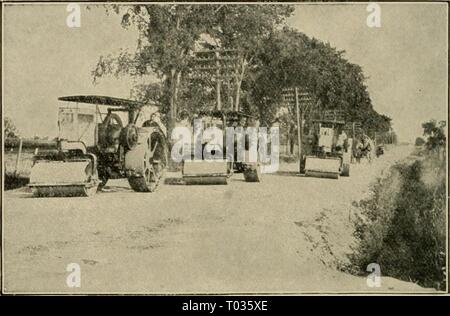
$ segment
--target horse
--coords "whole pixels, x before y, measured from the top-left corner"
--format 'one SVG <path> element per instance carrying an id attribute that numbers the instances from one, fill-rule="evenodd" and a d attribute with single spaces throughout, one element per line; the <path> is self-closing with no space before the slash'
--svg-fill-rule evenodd
<path id="1" fill-rule="evenodd" d="M 357 140 L 354 147 L 353 151 L 353 155 L 356 159 L 356 160 L 359 164 L 362 158 L 366 158 L 370 164 L 372 162 L 375 148 L 375 146 L 373 142 L 369 137 L 365 136 L 364 136 L 361 141 Z"/>

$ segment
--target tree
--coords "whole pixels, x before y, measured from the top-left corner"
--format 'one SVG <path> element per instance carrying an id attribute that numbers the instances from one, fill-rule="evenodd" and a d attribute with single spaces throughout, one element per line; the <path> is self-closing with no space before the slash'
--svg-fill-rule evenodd
<path id="1" fill-rule="evenodd" d="M 345 52 L 337 50 L 329 45 L 293 29 L 286 27 L 274 33 L 265 41 L 257 57 L 257 66 L 254 70 L 253 82 L 249 83 L 252 99 L 264 121 L 271 121 L 282 105 L 282 88 L 298 87 L 309 92 L 314 100 L 310 110 L 339 109 L 344 111 L 346 122 L 361 122 L 365 131 L 372 130 L 379 132 L 389 132 L 391 127 L 391 119 L 385 115 L 381 115 L 373 109 L 370 97 L 365 82 L 365 77 L 360 66 L 349 62 L 344 57 Z M 295 109 L 289 110 L 295 114 Z"/>
<path id="2" fill-rule="evenodd" d="M 241 85 L 246 72 L 263 41 L 274 29 L 278 25 L 294 11 L 293 7 L 285 5 L 234 5 L 228 4 L 188 5 L 184 4 L 180 5 L 172 4 L 156 5 L 152 4 L 127 6 L 113 6 L 115 12 L 122 15 L 122 27 L 129 27 L 133 25 L 138 29 L 139 39 L 136 51 L 132 53 L 121 51 L 118 55 L 106 57 L 101 56 L 96 68 L 93 72 L 94 81 L 105 75 L 112 74 L 117 76 L 126 75 L 141 77 L 155 73 L 162 82 L 162 96 L 160 100 L 162 110 L 168 114 L 169 129 L 173 128 L 180 104 L 203 104 L 203 100 L 198 100 L 199 95 L 209 97 L 211 91 L 203 85 L 197 86 L 197 94 L 192 94 L 193 86 L 188 77 L 192 67 L 191 61 L 195 51 L 201 46 L 202 39 L 206 34 L 211 40 L 208 49 L 237 49 L 239 61 L 236 65 L 235 78 L 235 107 L 239 108 Z M 195 102 L 190 102 L 189 98 L 193 98 Z M 203 92 L 198 91 L 199 86 Z M 184 102 L 180 98 L 185 98 Z"/>
<path id="3" fill-rule="evenodd" d="M 446 122 L 441 120 L 439 123 L 435 120 L 430 120 L 430 121 L 423 123 L 422 126 L 424 130 L 424 135 L 427 139 L 425 145 L 427 149 L 431 152 L 439 155 L 441 151 L 445 154 L 446 138 L 445 132 Z"/>
<path id="4" fill-rule="evenodd" d="M 234 109 L 240 110 L 241 87 L 248 69 L 257 66 L 254 62 L 257 55 L 276 28 L 284 22 L 286 18 L 290 16 L 294 10 L 294 6 L 284 5 L 254 4 L 256 5 L 222 5 L 217 8 L 217 18 L 214 22 L 214 26 L 208 32 L 216 41 L 221 48 L 237 49 L 237 60 L 235 72 L 235 86 Z"/>
<path id="5" fill-rule="evenodd" d="M 415 141 L 415 146 L 423 146 L 425 144 L 425 140 L 421 137 L 417 137 Z"/>
<path id="6" fill-rule="evenodd" d="M 165 102 L 163 100 L 162 86 L 157 83 L 152 83 L 148 84 L 139 84 L 132 88 L 131 93 L 131 97 L 136 100 L 142 102 L 146 104 L 153 104 L 160 105 Z"/>
<path id="7" fill-rule="evenodd" d="M 94 81 L 105 75 L 113 74 L 117 76 L 126 75 L 137 77 L 143 77 L 154 74 L 163 82 L 161 102 L 162 110 L 168 114 L 167 122 L 170 130 L 174 127 L 177 110 L 177 105 L 182 75 L 188 68 L 189 60 L 196 43 L 207 30 L 211 23 L 213 7 L 201 5 L 177 5 L 173 4 L 161 5 L 150 5 L 112 6 L 115 12 L 122 15 L 122 27 L 127 28 L 133 25 L 137 28 L 139 35 L 136 52 L 131 53 L 122 50 L 117 56 L 101 57 L 93 73 Z"/>
<path id="8" fill-rule="evenodd" d="M 288 27 L 280 28 L 294 10 L 293 6 L 275 4 L 247 5 L 223 4 L 195 5 L 173 4 L 155 5 L 114 6 L 116 12 L 122 15 L 122 25 L 126 27 L 135 26 L 140 34 L 136 51 L 131 53 L 122 51 L 116 56 L 101 57 L 93 73 L 94 81 L 107 74 L 119 76 L 126 74 L 137 77 L 156 75 L 161 81 L 160 87 L 147 93 L 145 85 L 135 88 L 134 94 L 146 100 L 154 100 L 166 114 L 169 130 L 174 127 L 177 114 L 181 111 L 193 112 L 198 109 L 211 108 L 216 102 L 214 96 L 219 88 L 224 95 L 231 100 L 234 109 L 243 109 L 251 113 L 258 112 L 262 125 L 272 123 L 280 110 L 282 88 L 297 86 L 311 93 L 314 100 L 311 110 L 336 109 L 343 110 L 347 121 L 361 123 L 367 134 L 369 130 L 379 133 L 391 133 L 391 119 L 374 111 L 365 81 L 366 79 L 360 66 L 349 62 L 344 58 L 345 52 Z M 224 88 L 214 84 L 214 73 L 202 78 L 194 77 L 195 67 L 193 63 L 199 50 L 223 51 L 232 50 L 236 54 L 233 68 L 234 80 Z M 291 130 L 295 125 L 295 120 L 290 120 Z M 295 109 L 287 109 L 295 117 Z"/>
<path id="9" fill-rule="evenodd" d="M 4 120 L 4 137 L 7 138 L 17 138 L 19 135 L 18 129 L 16 127 L 14 123 L 10 117 L 5 117 Z"/>

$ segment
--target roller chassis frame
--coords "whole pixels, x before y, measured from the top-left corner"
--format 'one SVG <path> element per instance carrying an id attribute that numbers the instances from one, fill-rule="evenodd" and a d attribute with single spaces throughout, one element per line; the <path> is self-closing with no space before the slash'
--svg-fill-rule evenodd
<path id="1" fill-rule="evenodd" d="M 334 142 L 329 152 L 324 151 L 324 150 L 316 145 L 313 149 L 309 154 L 303 154 L 300 160 L 300 173 L 309 176 L 331 178 L 338 179 L 340 175 L 346 177 L 350 176 L 350 165 L 352 152 L 351 150 L 353 142 L 351 138 L 347 138 L 347 146 L 338 150 L 336 149 L 336 145 Z M 306 164 L 308 158 L 311 159 L 339 160 L 339 169 L 335 172 L 329 172 L 321 170 L 306 170 Z M 328 125 L 332 127 L 335 131 L 339 130 L 339 126 L 342 127 L 345 123 L 344 121 L 333 119 L 318 119 L 312 121 L 315 123 L 323 123 Z"/>
<path id="2" fill-rule="evenodd" d="M 232 177 L 234 173 L 243 173 L 246 182 L 260 182 L 262 177 L 261 174 L 261 166 L 259 162 L 253 163 L 238 161 L 227 161 L 227 171 L 222 173 L 212 173 L 200 175 L 185 175 L 184 168 L 185 161 L 183 159 L 182 170 L 182 176 L 186 184 L 201 184 L 203 179 L 212 178 L 216 179 L 213 184 L 228 184 L 228 179 Z M 233 120 L 237 121 L 242 117 L 247 117 L 245 118 L 253 117 L 242 112 L 233 111 L 214 110 L 216 111 L 208 111 L 200 112 L 199 115 L 203 117 L 214 117 L 222 119 L 223 126 L 229 126 Z M 226 139 L 226 135 L 224 133 L 224 139 Z M 224 153 L 225 157 L 227 156 L 225 151 Z M 236 157 L 236 151 L 233 155 Z"/>
<path id="3" fill-rule="evenodd" d="M 57 140 L 57 151 L 43 155 L 39 154 L 34 157 L 34 164 L 52 163 L 55 165 L 67 163 L 86 162 L 92 169 L 84 181 L 47 181 L 46 183 L 30 182 L 29 186 L 36 196 L 89 196 L 102 188 L 110 178 L 127 178 L 132 190 L 140 192 L 151 192 L 155 191 L 162 178 L 167 162 L 167 142 L 166 135 L 157 122 L 151 119 L 144 122 L 142 128 L 134 125 L 140 112 L 140 108 L 143 104 L 129 100 L 97 96 L 75 96 L 58 98 L 59 100 L 97 104 L 114 105 L 116 108 L 108 108 L 108 114 L 102 122 L 96 125 L 95 132 L 95 145 L 87 147 L 82 141 Z M 117 111 L 128 112 L 129 121 L 127 126 L 123 126 L 119 116 L 113 114 Z M 115 122 L 110 118 L 115 118 Z M 68 188 L 74 191 L 66 190 Z"/>

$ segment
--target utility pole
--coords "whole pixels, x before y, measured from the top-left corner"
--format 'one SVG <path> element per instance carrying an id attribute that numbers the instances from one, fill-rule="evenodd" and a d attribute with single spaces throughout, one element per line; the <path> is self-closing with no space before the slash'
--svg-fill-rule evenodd
<path id="1" fill-rule="evenodd" d="M 299 104 L 299 96 L 298 89 L 299 88 L 295 87 L 295 102 L 297 119 L 298 135 L 298 144 L 299 164 L 299 169 L 302 157 L 302 133 L 303 125 L 302 118 L 300 113 Z"/>
<path id="2" fill-rule="evenodd" d="M 215 51 L 216 67 L 216 104 L 217 110 L 221 110 L 221 87 L 220 68 L 219 51 Z"/>
<path id="3" fill-rule="evenodd" d="M 215 82 L 216 98 L 216 102 L 215 109 L 220 110 L 222 109 L 222 99 L 221 94 L 222 84 L 228 85 L 228 94 L 232 83 L 231 83 L 235 76 L 237 57 L 236 58 L 237 51 L 233 49 L 213 49 L 211 50 L 204 50 L 196 51 L 193 59 L 194 63 L 193 68 L 194 72 L 193 77 L 202 78 L 209 78 Z M 233 108 L 232 102 L 230 102 L 230 107 Z M 232 100 L 232 97 L 228 97 Z"/>
<path id="4" fill-rule="evenodd" d="M 310 109 L 312 100 L 310 93 L 300 88 L 301 94 L 299 91 L 299 87 L 293 88 L 286 88 L 282 90 L 283 100 L 284 105 L 290 108 L 295 106 L 296 118 L 297 133 L 298 143 L 298 152 L 300 163 L 301 165 L 303 149 L 302 143 L 303 135 L 303 127 L 304 113 Z"/>

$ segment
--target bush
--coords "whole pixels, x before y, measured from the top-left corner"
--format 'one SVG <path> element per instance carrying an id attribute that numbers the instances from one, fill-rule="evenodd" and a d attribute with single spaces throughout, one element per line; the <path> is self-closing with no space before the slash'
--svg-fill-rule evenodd
<path id="1" fill-rule="evenodd" d="M 29 178 L 24 176 L 14 174 L 6 173 L 5 175 L 4 186 L 5 190 L 10 190 L 18 188 L 25 186 L 29 183 Z"/>
<path id="2" fill-rule="evenodd" d="M 279 156 L 280 162 L 289 163 L 294 163 L 298 161 L 298 157 L 296 155 L 280 154 Z"/>
<path id="3" fill-rule="evenodd" d="M 412 162 L 398 164 L 393 167 L 389 176 L 380 180 L 373 188 L 371 197 L 358 203 L 363 215 L 355 223 L 356 227 L 355 234 L 359 241 L 358 249 L 350 258 L 360 271 L 365 271 L 368 264 L 375 263 L 380 265 L 382 274 L 398 278 L 407 281 L 413 281 L 425 287 L 434 287 L 441 290 L 445 290 L 446 242 L 446 191 L 445 170 L 436 171 L 436 163 L 425 163 L 419 159 Z"/>
<path id="4" fill-rule="evenodd" d="M 421 137 L 417 137 L 415 141 L 415 146 L 423 146 L 425 144 L 425 140 L 422 138 Z"/>

